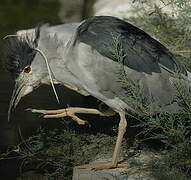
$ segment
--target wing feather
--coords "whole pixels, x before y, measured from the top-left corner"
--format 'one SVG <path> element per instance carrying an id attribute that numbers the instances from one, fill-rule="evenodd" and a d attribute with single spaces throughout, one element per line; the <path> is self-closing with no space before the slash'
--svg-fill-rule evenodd
<path id="1" fill-rule="evenodd" d="M 124 55 L 125 55 L 123 59 L 123 64 L 139 72 L 144 72 L 150 74 L 154 72 L 158 73 L 161 72 L 161 68 L 164 68 L 170 72 L 174 72 L 178 70 L 179 71 L 184 74 L 187 75 L 185 68 L 177 61 L 172 53 L 165 47 L 142 30 L 128 23 L 117 18 L 112 17 L 108 16 L 96 16 L 84 21 L 78 28 L 77 33 L 77 41 L 79 41 L 89 45 L 96 50 L 102 55 L 107 57 L 114 61 L 119 61 L 115 57 L 112 51 L 112 48 L 117 48 L 113 46 L 113 42 L 116 38 L 120 38 L 120 44 L 117 44 L 122 47 Z"/>

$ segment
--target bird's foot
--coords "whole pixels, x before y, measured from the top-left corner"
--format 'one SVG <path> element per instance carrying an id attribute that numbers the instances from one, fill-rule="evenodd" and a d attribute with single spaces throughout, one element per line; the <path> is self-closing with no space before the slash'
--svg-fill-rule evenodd
<path id="1" fill-rule="evenodd" d="M 34 113 L 39 113 L 43 114 L 43 117 L 46 118 L 55 118 L 68 117 L 66 116 L 70 117 L 80 125 L 84 125 L 86 122 L 86 121 L 81 119 L 76 116 L 77 112 L 79 115 L 80 113 L 83 114 L 85 113 L 90 114 L 98 114 L 103 116 L 104 114 L 99 111 L 96 109 L 84 108 L 74 107 L 70 107 L 70 108 L 55 110 L 47 110 L 31 109 L 26 109 L 29 110 Z"/>
<path id="2" fill-rule="evenodd" d="M 86 121 L 79 118 L 74 114 L 77 113 L 76 108 L 68 108 L 64 109 L 54 110 L 49 110 L 33 109 L 27 109 L 34 113 L 39 113 L 43 114 L 43 117 L 46 118 L 55 118 L 70 117 L 80 125 L 82 125 L 86 124 Z"/>
<path id="3" fill-rule="evenodd" d="M 111 162 L 107 163 L 97 163 L 87 164 L 79 166 L 75 166 L 74 168 L 81 169 L 89 168 L 97 170 L 111 169 L 116 168 L 122 168 L 129 167 L 129 165 L 127 164 L 115 164 Z"/>

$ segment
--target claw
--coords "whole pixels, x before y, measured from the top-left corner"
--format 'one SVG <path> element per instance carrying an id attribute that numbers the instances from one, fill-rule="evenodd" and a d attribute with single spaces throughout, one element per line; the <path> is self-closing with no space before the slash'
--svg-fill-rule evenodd
<path id="1" fill-rule="evenodd" d="M 84 108 L 74 107 L 70 107 L 70 108 L 55 110 L 46 110 L 32 109 L 30 108 L 26 109 L 34 113 L 40 113 L 44 115 L 44 118 L 58 118 L 65 117 L 69 116 L 70 117 L 80 125 L 82 125 L 86 124 L 86 121 L 79 118 L 76 114 L 97 114 L 101 116 L 109 116 L 105 114 L 96 109 Z"/>
<path id="2" fill-rule="evenodd" d="M 80 125 L 82 125 L 86 124 L 86 121 L 83 120 L 79 118 L 74 114 L 77 113 L 78 113 L 78 108 L 69 108 L 65 109 L 53 110 L 43 110 L 35 109 L 27 108 L 29 109 L 25 109 L 34 113 L 40 113 L 42 114 L 44 118 L 60 118 L 69 116 L 70 117 Z"/>

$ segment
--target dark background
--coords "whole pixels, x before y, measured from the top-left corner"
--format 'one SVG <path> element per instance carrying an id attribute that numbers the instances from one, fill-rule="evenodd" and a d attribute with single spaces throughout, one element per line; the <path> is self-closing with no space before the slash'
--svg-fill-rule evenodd
<path id="1" fill-rule="evenodd" d="M 45 120 L 37 115 L 31 113 L 24 110 L 27 108 L 37 108 L 52 109 L 63 108 L 69 106 L 83 106 L 88 104 L 89 99 L 82 96 L 70 90 L 60 86 L 56 86 L 61 102 L 58 106 L 51 87 L 43 85 L 39 88 L 21 100 L 11 118 L 11 122 L 8 124 L 7 118 L 7 114 L 9 103 L 14 86 L 14 82 L 11 78 L 9 73 L 4 67 L 4 63 L 3 54 L 5 46 L 5 40 L 2 38 L 9 34 L 13 34 L 19 30 L 33 28 L 40 23 L 49 23 L 50 25 L 59 24 L 66 22 L 74 21 L 75 19 L 70 20 L 69 16 L 71 8 L 66 8 L 68 7 L 67 1 L 63 0 L 1 0 L 0 7 L 0 69 L 0 152 L 3 153 L 9 148 L 18 144 L 22 138 L 26 138 L 34 134 L 37 130 L 37 129 L 45 124 L 49 126 L 56 124 L 57 119 L 50 120 L 52 119 Z M 19 161 L 13 160 L 5 160 L 0 162 L 0 180 L 15 179 L 19 172 Z M 59 11 L 65 10 L 67 9 L 69 10 L 69 12 L 65 11 L 65 18 L 58 18 Z M 78 20 L 83 19 L 86 15 L 86 11 L 84 11 L 83 15 L 78 15 Z M 63 2 L 61 7 L 61 1 Z M 70 3 L 69 6 L 73 6 Z M 78 8 L 82 8 L 82 4 L 81 6 Z M 78 7 L 75 6 L 76 10 Z"/>
<path id="2" fill-rule="evenodd" d="M 7 113 L 12 91 L 14 87 L 14 83 L 9 74 L 5 69 L 3 65 L 3 54 L 5 42 L 3 39 L 3 37 L 9 34 L 13 34 L 19 30 L 33 28 L 39 24 L 45 22 L 51 25 L 58 24 L 65 21 L 69 23 L 70 19 L 69 16 L 70 12 L 66 12 L 73 9 L 71 3 L 67 4 L 65 0 L 62 1 L 62 8 L 61 5 L 61 0 L 1 0 L 0 7 L 0 48 L 1 52 L 0 57 L 0 150 L 4 150 L 9 146 L 16 145 L 19 141 L 21 135 L 19 134 L 18 129 L 20 128 L 23 137 L 28 137 L 44 122 L 43 118 L 38 118 L 38 116 L 26 111 L 25 108 L 40 108 L 51 109 L 62 108 L 68 106 L 82 106 L 87 103 L 83 101 L 87 101 L 83 96 L 79 95 L 74 92 L 64 88 L 64 87 L 57 86 L 58 93 L 62 103 L 58 105 L 53 94 L 52 89 L 48 86 L 43 86 L 39 88 L 35 91 L 23 98 L 20 102 L 14 113 L 12 114 L 11 123 L 7 123 Z M 74 4 L 75 9 L 82 8 L 83 4 L 85 5 L 84 10 L 82 14 L 77 17 L 81 19 L 86 17 L 90 10 L 89 5 L 85 2 L 79 7 Z M 66 15 L 64 20 L 58 17 L 59 11 L 64 11 Z M 70 9 L 66 8 L 70 5 Z M 86 6 L 88 10 L 86 12 Z M 73 19 L 71 21 L 75 21 Z"/>

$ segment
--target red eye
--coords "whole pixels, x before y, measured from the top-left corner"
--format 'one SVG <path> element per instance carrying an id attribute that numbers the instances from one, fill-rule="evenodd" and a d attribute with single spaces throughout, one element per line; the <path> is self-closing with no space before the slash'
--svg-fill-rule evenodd
<path id="1" fill-rule="evenodd" d="M 24 68 L 24 72 L 27 73 L 29 73 L 31 70 L 30 66 L 28 66 Z"/>

